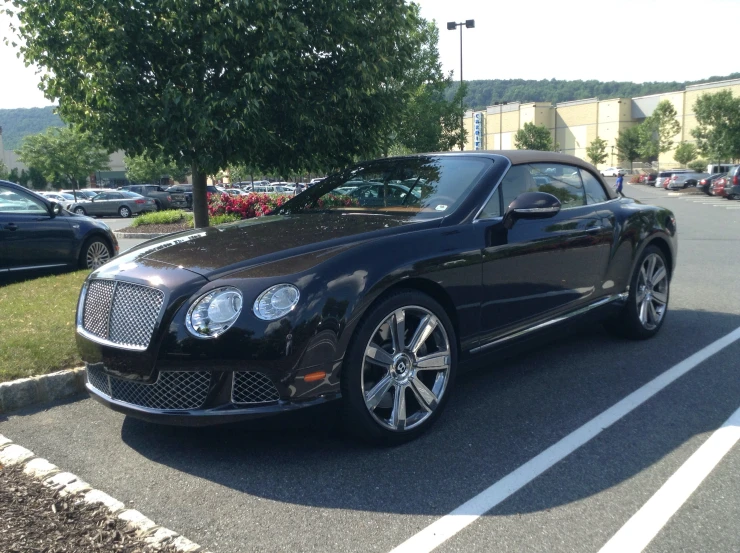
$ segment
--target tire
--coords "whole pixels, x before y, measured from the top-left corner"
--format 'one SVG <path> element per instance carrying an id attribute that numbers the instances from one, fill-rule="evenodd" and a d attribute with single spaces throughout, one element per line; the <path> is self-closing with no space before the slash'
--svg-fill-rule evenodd
<path id="1" fill-rule="evenodd" d="M 643 252 L 630 279 L 630 288 L 627 303 L 618 316 L 605 322 L 606 328 L 613 333 L 622 337 L 638 340 L 651 338 L 658 333 L 664 322 L 667 314 L 670 291 L 670 270 L 665 256 L 661 249 L 653 245 L 649 245 Z M 646 286 L 646 277 L 650 284 Z"/>
<path id="2" fill-rule="evenodd" d="M 162 210 L 162 206 L 160 201 L 159 200 L 155 200 L 155 212 L 161 211 Z"/>
<path id="3" fill-rule="evenodd" d="M 124 205 L 125 206 L 120 206 L 118 212 L 120 217 L 125 218 L 130 218 L 132 214 L 130 208 Z"/>
<path id="4" fill-rule="evenodd" d="M 85 241 L 80 254 L 79 265 L 81 269 L 96 269 L 109 261 L 113 256 L 110 246 L 105 240 L 99 237 L 92 237 Z"/>
<path id="5" fill-rule="evenodd" d="M 377 445 L 397 445 L 414 439 L 427 431 L 443 410 L 452 391 L 456 374 L 457 348 L 453 325 L 444 309 L 428 295 L 412 290 L 402 290 L 382 298 L 368 310 L 359 323 L 345 357 L 341 380 L 343 419 L 346 430 L 364 440 Z M 404 333 L 403 347 L 396 343 L 397 322 L 402 316 Z"/>
<path id="6" fill-rule="evenodd" d="M 80 215 L 86 215 L 86 212 L 84 208 L 80 207 L 76 207 L 74 210 L 74 213 Z"/>

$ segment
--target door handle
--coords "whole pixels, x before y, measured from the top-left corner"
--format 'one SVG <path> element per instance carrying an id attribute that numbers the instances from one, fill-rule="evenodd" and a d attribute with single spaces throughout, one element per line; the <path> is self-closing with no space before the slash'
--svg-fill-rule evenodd
<path id="1" fill-rule="evenodd" d="M 7 230 L 14 231 L 18 229 L 18 226 L 14 223 L 10 223 L 3 226 Z"/>

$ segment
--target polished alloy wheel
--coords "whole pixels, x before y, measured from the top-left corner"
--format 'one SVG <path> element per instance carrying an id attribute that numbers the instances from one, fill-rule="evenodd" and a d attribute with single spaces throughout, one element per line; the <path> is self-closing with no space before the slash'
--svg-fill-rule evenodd
<path id="1" fill-rule="evenodd" d="M 90 269 L 96 269 L 106 263 L 110 260 L 110 253 L 106 245 L 99 241 L 93 241 L 87 249 L 86 258 L 86 266 Z"/>
<path id="2" fill-rule="evenodd" d="M 635 296 L 640 323 L 647 330 L 653 330 L 659 325 L 665 314 L 668 300 L 668 289 L 669 283 L 667 270 L 661 256 L 655 253 L 646 256 L 641 265 L 637 280 L 637 292 Z"/>
<path id="3" fill-rule="evenodd" d="M 428 309 L 418 306 L 407 306 L 395 310 L 375 329 L 365 349 L 362 373 L 362 392 L 366 407 L 377 423 L 390 430 L 403 431 L 412 429 L 428 419 L 438 406 L 447 386 L 450 376 L 451 355 L 449 339 L 442 322 Z"/>

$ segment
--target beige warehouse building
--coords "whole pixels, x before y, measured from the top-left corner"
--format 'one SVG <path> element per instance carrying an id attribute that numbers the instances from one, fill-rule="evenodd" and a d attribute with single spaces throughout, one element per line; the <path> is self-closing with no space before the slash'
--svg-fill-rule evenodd
<path id="1" fill-rule="evenodd" d="M 596 98 L 553 104 L 541 102 L 529 103 L 512 103 L 489 106 L 484 110 L 468 111 L 463 118 L 468 138 L 464 150 L 483 150 L 514 149 L 514 134 L 528 122 L 549 129 L 560 151 L 587 160 L 586 148 L 597 137 L 607 141 L 607 162 L 600 167 L 616 166 L 621 163 L 617 156 L 616 141 L 620 131 L 638 124 L 651 115 L 660 101 L 667 100 L 674 105 L 681 128 L 674 138 L 674 147 L 682 141 L 695 143 L 691 130 L 697 126 L 694 108 L 695 101 L 703 94 L 730 90 L 734 96 L 740 97 L 740 79 L 689 86 L 681 91 L 631 98 L 617 98 L 602 100 Z M 678 167 L 671 150 L 660 156 L 659 161 L 660 167 L 668 169 Z"/>

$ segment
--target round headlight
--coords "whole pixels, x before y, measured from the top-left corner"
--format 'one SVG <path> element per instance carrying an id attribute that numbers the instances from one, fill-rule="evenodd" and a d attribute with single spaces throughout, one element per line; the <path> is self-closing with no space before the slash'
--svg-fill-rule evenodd
<path id="1" fill-rule="evenodd" d="M 259 295 L 254 304 L 253 309 L 254 314 L 259 318 L 265 320 L 275 320 L 280 318 L 292 311 L 299 301 L 300 295 L 299 291 L 295 286 L 288 284 L 281 284 L 272 287 L 266 290 Z"/>
<path id="2" fill-rule="evenodd" d="M 242 308 L 242 294 L 238 289 L 230 287 L 222 287 L 210 291 L 202 296 L 190 307 L 186 319 L 186 326 L 192 335 L 202 338 L 215 338 L 231 327 L 238 317 Z"/>

